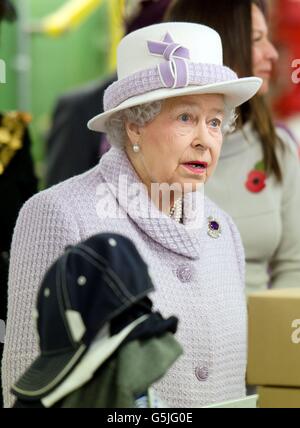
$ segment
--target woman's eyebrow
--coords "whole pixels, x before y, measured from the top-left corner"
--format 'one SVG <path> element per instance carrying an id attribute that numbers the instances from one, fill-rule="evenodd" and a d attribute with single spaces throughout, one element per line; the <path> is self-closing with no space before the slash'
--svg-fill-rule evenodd
<path id="1" fill-rule="evenodd" d="M 222 108 L 213 108 L 209 111 L 212 113 L 217 114 L 222 114 L 224 117 L 225 113 L 225 110 Z"/>
<path id="2" fill-rule="evenodd" d="M 171 107 L 174 109 L 178 109 L 191 108 L 199 108 L 199 106 L 195 103 L 182 102 L 180 103 L 175 104 Z"/>
<path id="3" fill-rule="evenodd" d="M 266 34 L 268 35 L 268 30 L 262 31 L 264 30 L 258 29 L 253 29 L 253 33 L 260 33 L 258 34 L 262 36 Z"/>
<path id="4" fill-rule="evenodd" d="M 190 102 L 182 102 L 175 105 L 173 105 L 172 110 L 176 110 L 175 111 L 183 109 L 187 109 L 197 111 L 203 111 L 204 109 L 196 103 Z M 224 116 L 225 116 L 225 112 L 224 108 L 220 107 L 214 107 L 208 110 L 209 115 L 210 114 L 221 114 Z"/>

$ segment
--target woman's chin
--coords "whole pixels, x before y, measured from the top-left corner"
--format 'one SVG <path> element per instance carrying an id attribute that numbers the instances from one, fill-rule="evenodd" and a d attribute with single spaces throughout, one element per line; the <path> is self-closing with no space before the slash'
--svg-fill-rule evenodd
<path id="1" fill-rule="evenodd" d="M 269 92 L 269 88 L 270 84 L 269 83 L 269 79 L 262 78 L 263 80 L 262 86 L 261 87 L 258 93 L 261 96 L 265 96 Z"/>
<path id="2" fill-rule="evenodd" d="M 189 182 L 185 182 L 183 185 L 183 192 L 186 193 L 184 194 L 198 191 L 202 188 L 206 181 L 206 177 L 204 177 L 200 180 L 194 180 Z"/>

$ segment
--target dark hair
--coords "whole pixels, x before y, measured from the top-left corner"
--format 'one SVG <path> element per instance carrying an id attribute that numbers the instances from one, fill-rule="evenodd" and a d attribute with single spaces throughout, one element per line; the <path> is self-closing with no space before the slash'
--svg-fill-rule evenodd
<path id="1" fill-rule="evenodd" d="M 218 0 L 217 4 L 211 0 L 176 0 L 172 2 L 166 16 L 166 21 L 180 21 L 201 23 L 215 29 L 220 35 L 223 42 L 224 64 L 236 71 L 240 77 L 247 77 L 253 75 L 252 50 L 252 3 L 256 4 L 267 17 L 266 5 L 264 0 Z M 282 172 L 276 154 L 276 147 L 284 148 L 283 143 L 277 135 L 271 113 L 263 96 L 258 94 L 238 108 L 238 126 L 242 127 L 249 119 L 260 137 L 264 159 L 265 168 L 268 175 L 274 174 L 278 181 L 282 182 Z"/>
<path id="2" fill-rule="evenodd" d="M 13 21 L 16 19 L 16 10 L 13 4 L 8 0 L 0 0 L 0 23 L 2 20 Z"/>
<path id="3" fill-rule="evenodd" d="M 144 0 L 139 2 L 137 14 L 125 21 L 126 34 L 130 33 L 136 30 L 150 25 L 159 23 L 163 21 L 165 13 L 171 2 L 171 0 Z"/>

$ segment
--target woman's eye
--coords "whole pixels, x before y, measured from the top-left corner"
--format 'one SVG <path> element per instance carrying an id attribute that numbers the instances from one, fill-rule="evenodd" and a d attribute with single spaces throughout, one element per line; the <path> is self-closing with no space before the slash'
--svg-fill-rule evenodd
<path id="1" fill-rule="evenodd" d="M 210 121 L 211 126 L 216 129 L 221 127 L 221 120 L 218 119 L 214 119 Z"/>
<path id="2" fill-rule="evenodd" d="M 192 119 L 190 115 L 186 113 L 182 114 L 179 116 L 179 119 L 183 122 L 187 122 L 191 120 Z"/>
<path id="3" fill-rule="evenodd" d="M 255 43 L 261 41 L 263 39 L 263 35 L 261 34 L 256 34 L 257 35 L 253 36 L 252 40 L 254 44 Z"/>

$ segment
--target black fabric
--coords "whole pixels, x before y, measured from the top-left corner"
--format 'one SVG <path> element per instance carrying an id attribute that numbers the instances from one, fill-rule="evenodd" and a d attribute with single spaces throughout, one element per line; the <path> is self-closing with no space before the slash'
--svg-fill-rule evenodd
<path id="1" fill-rule="evenodd" d="M 37 192 L 37 179 L 34 172 L 34 168 L 31 153 L 31 142 L 28 130 L 26 129 L 24 134 L 22 147 L 15 155 L 3 173 L 0 177 L 0 222 L 1 226 L 0 231 L 0 319 L 5 321 L 7 309 L 7 287 L 8 277 L 9 257 L 10 247 L 14 228 L 20 210 L 23 204 L 32 196 Z M 1 343 L 0 348 L 0 362 L 2 358 L 3 346 Z M 0 403 L 2 403 L 2 394 L 0 388 Z M 0 122 L 4 116 L 0 113 Z M 0 366 L 0 380 L 1 378 L 1 364 Z"/>
<path id="2" fill-rule="evenodd" d="M 144 322 L 137 326 L 127 337 L 124 342 L 124 344 L 130 341 L 138 340 L 146 340 L 150 339 L 154 337 L 161 337 L 164 333 L 169 332 L 175 334 L 177 330 L 178 320 L 177 318 L 173 316 L 168 318 L 169 319 L 164 319 L 160 313 L 156 311 L 156 313 L 151 314 L 149 318 Z"/>
<path id="3" fill-rule="evenodd" d="M 160 336 L 167 332 L 175 334 L 177 330 L 178 320 L 174 315 L 165 320 L 159 312 L 152 312 L 152 301 L 146 297 L 112 320 L 110 326 L 110 331 L 111 335 L 117 334 L 134 321 L 147 313 L 150 316 L 145 321 L 135 327 L 133 331 L 127 336 L 121 346 L 122 346 L 130 341 L 137 340 L 146 340 L 151 338 Z"/>
<path id="4" fill-rule="evenodd" d="M 109 77 L 106 81 L 97 82 L 66 95 L 59 99 L 55 108 L 52 126 L 47 137 L 46 146 L 46 162 L 47 166 L 46 181 L 47 187 L 58 183 L 76 175 L 83 173 L 93 167 L 99 162 L 100 154 L 101 133 L 90 131 L 87 127 L 87 122 L 94 116 L 103 112 L 103 98 L 105 89 L 118 78 L 114 75 Z"/>
<path id="5" fill-rule="evenodd" d="M 140 317 L 147 314 L 150 315 L 152 312 L 152 307 L 153 305 L 151 300 L 147 296 L 136 303 L 132 305 L 127 309 L 119 315 L 115 317 L 112 320 L 110 324 L 110 335 L 116 335 L 128 325 L 130 324 Z"/>

